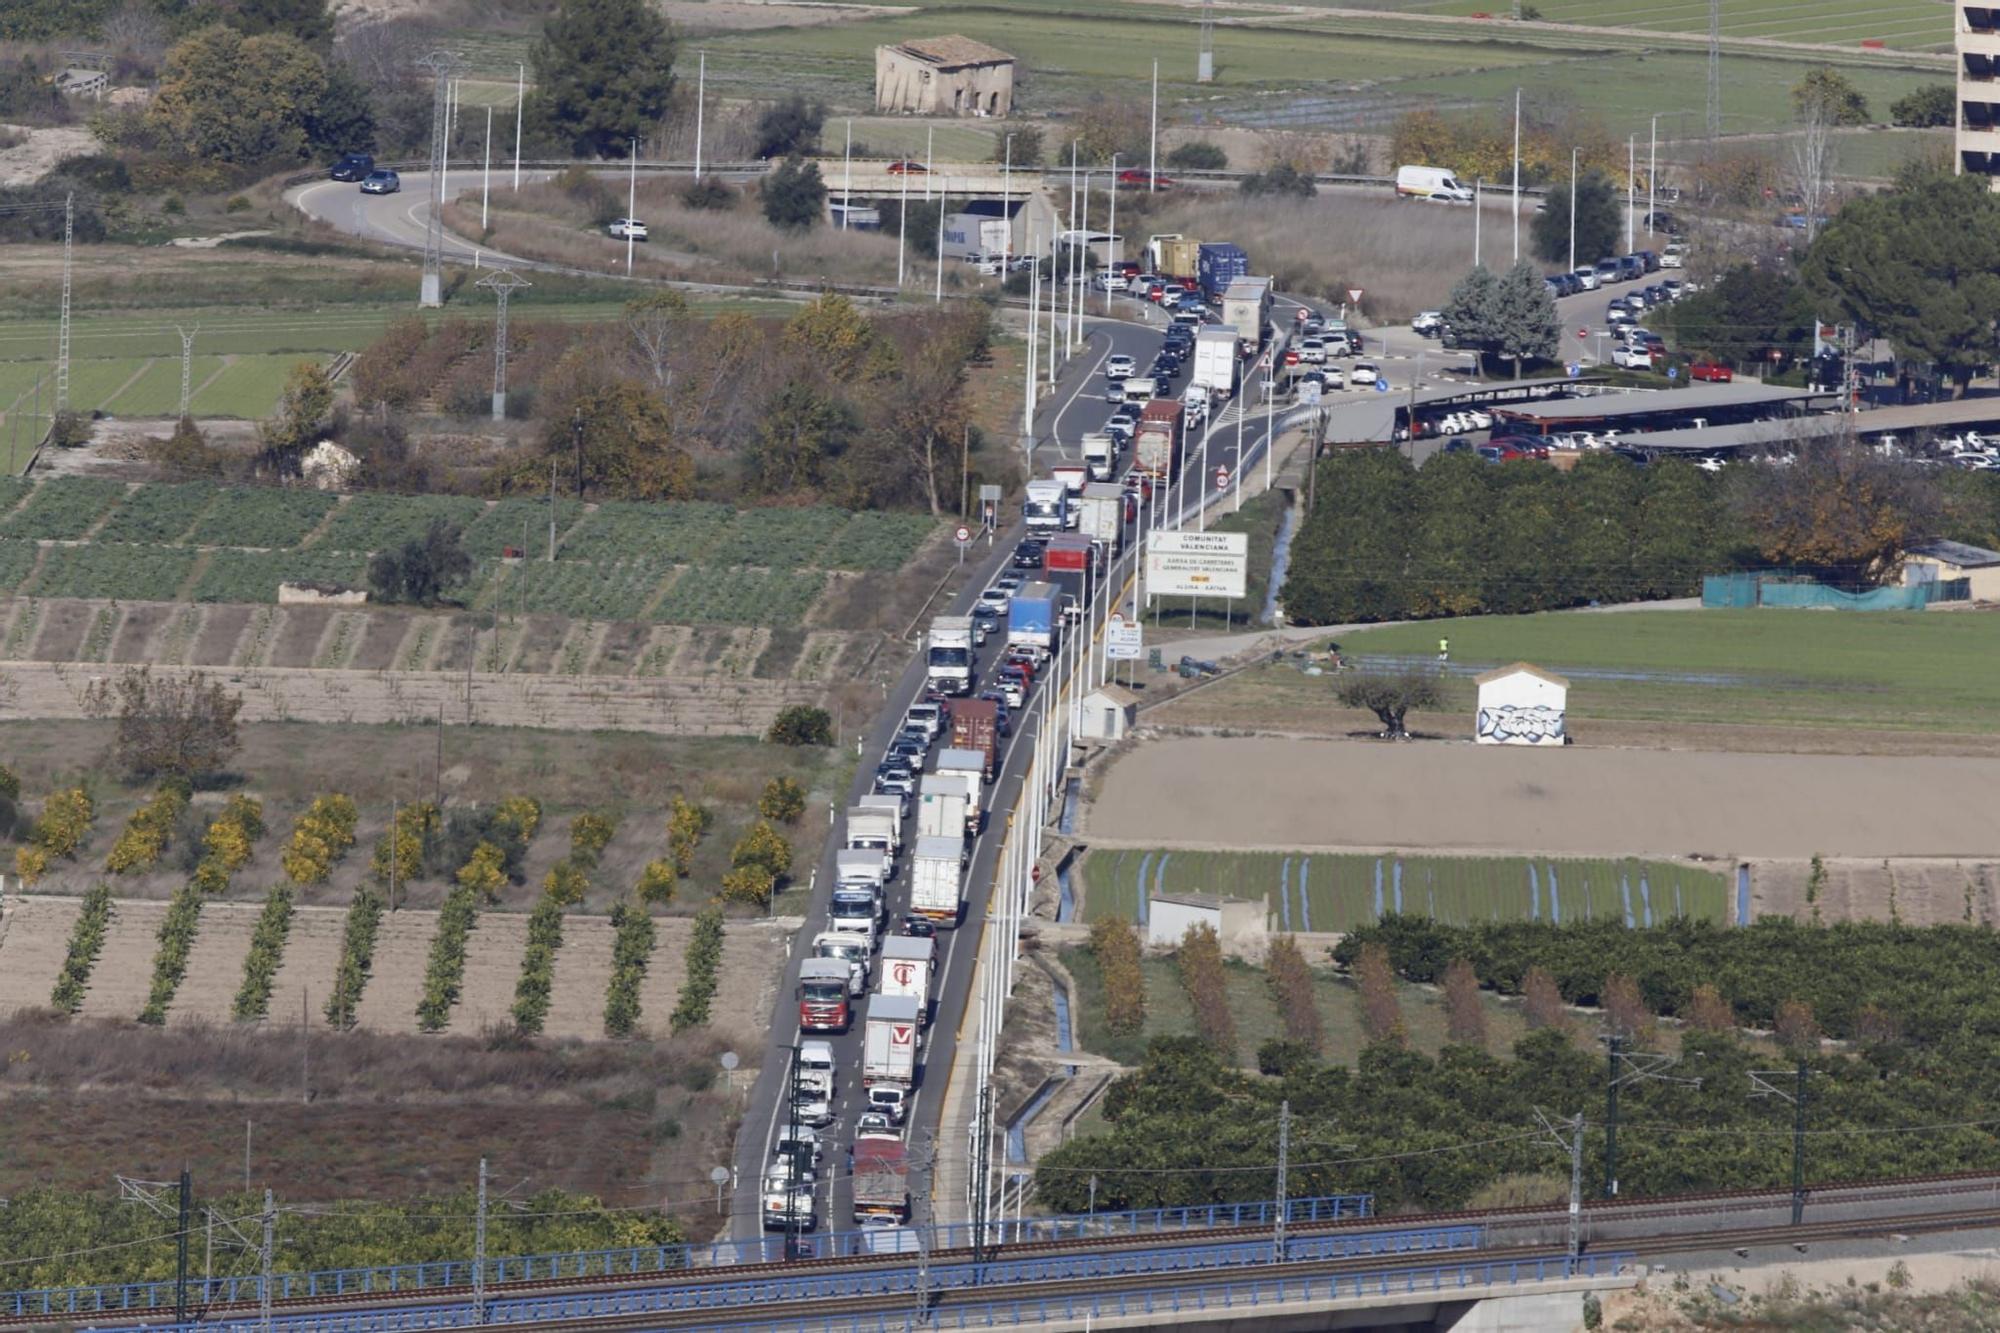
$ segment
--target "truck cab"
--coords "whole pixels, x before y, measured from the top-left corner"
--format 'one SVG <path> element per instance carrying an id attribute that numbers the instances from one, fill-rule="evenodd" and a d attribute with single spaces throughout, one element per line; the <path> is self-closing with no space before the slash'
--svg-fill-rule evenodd
<path id="1" fill-rule="evenodd" d="M 801 1029 L 808 1031 L 845 1031 L 852 1019 L 851 999 L 866 989 L 866 965 L 860 968 L 861 988 L 855 988 L 856 968 L 848 959 L 822 954 L 801 962 L 796 993 Z"/>
<path id="2" fill-rule="evenodd" d="M 1069 489 L 1062 481 L 1051 479 L 1039 479 L 1028 482 L 1023 502 L 1023 519 L 1030 532 L 1048 534 L 1063 530 L 1068 526 Z"/>
<path id="3" fill-rule="evenodd" d="M 814 942 L 815 959 L 837 962 L 847 969 L 847 991 L 851 997 L 866 993 L 874 951 L 874 941 L 866 934 L 848 931 L 824 931 L 816 936 Z"/>

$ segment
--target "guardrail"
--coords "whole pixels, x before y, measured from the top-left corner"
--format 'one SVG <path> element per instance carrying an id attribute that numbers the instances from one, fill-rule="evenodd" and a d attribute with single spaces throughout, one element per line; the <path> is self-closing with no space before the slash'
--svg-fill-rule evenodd
<path id="1" fill-rule="evenodd" d="M 779 1257 L 783 1246 L 775 1237 L 673 1246 L 620 1248 L 487 1258 L 485 1271 L 488 1285 L 645 1276 L 767 1262 Z M 1008 1221 L 1002 1241 L 1104 1238 L 1151 1233 L 1163 1234 L 1271 1224 L 1274 1210 L 1270 1200 L 1252 1204 L 1224 1204 Z M 344 1296 L 419 1293 L 472 1285 L 472 1259 L 273 1274 L 272 1299 L 283 1301 Z M 173 1279 L 27 1291 L 0 1294 L 0 1316 L 18 1319 L 36 1316 L 173 1310 L 178 1290 Z M 1290 1221 L 1356 1220 L 1372 1215 L 1372 1194 L 1291 1199 Z M 190 1304 L 205 1306 L 261 1299 L 259 1276 L 190 1278 L 186 1288 Z M 871 1253 L 872 1230 L 804 1236 L 813 1257 L 842 1258 Z M 940 1224 L 929 1228 L 933 1252 L 971 1247 L 970 1224 Z"/>
<path id="2" fill-rule="evenodd" d="M 1486 1263 L 1458 1263 L 1301 1277 L 1248 1278 L 1230 1282 L 935 1304 L 929 1308 L 930 1325 L 948 1328 L 985 1327 L 1140 1314 L 1194 1313 L 1314 1302 L 1465 1293 L 1475 1289 L 1614 1276 L 1636 1256 L 1627 1252 L 1573 1258 L 1565 1255 Z M 814 1300 L 827 1301 L 899 1293 L 853 1289 L 852 1278 L 787 1278 L 736 1284 L 729 1300 L 689 1298 L 720 1295 L 721 1287 L 562 1294 L 492 1300 L 479 1312 L 470 1303 L 355 1312 L 347 1315 L 303 1314 L 273 1316 L 268 1327 L 288 1333 L 399 1333 L 490 1324 L 527 1325 L 663 1315 L 752 1304 Z M 907 1328 L 911 1309 L 841 1315 L 831 1312 L 705 1326 L 714 1330 L 883 1330 Z M 250 1333 L 265 1326 L 258 1316 L 152 1328 L 154 1333 Z M 907 1294 L 918 1296 L 919 1273 L 913 1264 L 899 1272 L 908 1279 Z M 928 1291 L 938 1294 L 944 1270 L 930 1269 Z"/>

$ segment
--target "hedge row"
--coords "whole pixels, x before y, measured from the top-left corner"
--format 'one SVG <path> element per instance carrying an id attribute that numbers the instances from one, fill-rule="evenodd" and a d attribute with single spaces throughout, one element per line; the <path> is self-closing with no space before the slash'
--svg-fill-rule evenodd
<path id="1" fill-rule="evenodd" d="M 343 794 L 328 794 L 316 798 L 308 809 L 296 821 L 281 862 L 287 877 L 296 885 L 309 886 L 325 882 L 334 866 L 354 844 L 358 813 L 355 802 Z"/>
<path id="2" fill-rule="evenodd" d="M 32 885 L 42 878 L 52 860 L 75 857 L 89 833 L 94 817 L 94 807 L 86 790 L 79 787 L 56 792 L 47 797 L 42 814 L 34 823 L 27 845 L 16 849 L 16 870 L 25 883 Z"/>
<path id="3" fill-rule="evenodd" d="M 544 892 L 529 916 L 526 948 L 512 1012 L 513 1021 L 522 1032 L 538 1035 L 542 1030 L 550 1003 L 555 955 L 561 945 L 563 928 L 563 904 L 553 895 Z"/>
<path id="4" fill-rule="evenodd" d="M 157 1026 L 165 1023 L 167 1009 L 185 973 L 205 897 L 204 892 L 195 881 L 191 880 L 175 890 L 157 935 L 158 945 L 149 997 L 139 1016 L 139 1022 Z"/>
<path id="5" fill-rule="evenodd" d="M 90 974 L 102 948 L 114 911 L 109 885 L 97 884 L 85 895 L 80 913 L 71 931 L 66 958 L 51 996 L 51 1006 L 65 1013 L 74 1014 L 80 1008 Z"/>
<path id="6" fill-rule="evenodd" d="M 606 1036 L 627 1037 L 636 1031 L 641 1011 L 638 991 L 655 943 L 654 923 L 644 908 L 622 902 L 613 908 L 612 919 L 614 931 L 613 969 L 607 992 L 604 1019 Z"/>
<path id="7" fill-rule="evenodd" d="M 431 945 L 422 995 L 416 1009 L 420 1030 L 427 1032 L 441 1031 L 449 1021 L 451 1010 L 462 989 L 467 941 L 477 919 L 479 890 L 462 882 L 453 888 L 444 901 Z"/>
<path id="8" fill-rule="evenodd" d="M 345 1030 L 355 1026 L 359 1000 L 368 978 L 384 905 L 379 893 L 365 885 L 357 889 L 346 917 L 341 954 L 332 992 L 324 1008 L 325 1017 L 332 1026 Z"/>
<path id="9" fill-rule="evenodd" d="M 277 885 L 270 890 L 254 931 L 244 967 L 244 979 L 232 1005 L 232 1016 L 239 1021 L 261 1020 L 267 1016 L 276 972 L 281 962 L 292 919 L 296 894 L 290 885 Z"/>
<path id="10" fill-rule="evenodd" d="M 1137 935 L 1131 923 L 1120 918 L 1104 918 L 1093 924 L 1090 936 L 1090 947 L 1103 975 L 1107 1027 L 1114 1033 L 1130 1036 L 1139 1032 L 1145 1023 L 1145 989 Z"/>
<path id="11" fill-rule="evenodd" d="M 711 1002 L 718 984 L 724 937 L 723 914 L 720 904 L 711 903 L 696 915 L 692 936 L 685 962 L 686 971 L 682 987 L 670 1020 L 672 1031 L 677 1033 L 709 1022 Z"/>
<path id="12" fill-rule="evenodd" d="M 107 858 L 106 870 L 118 874 L 149 871 L 158 861 L 170 843 L 175 823 L 188 804 L 189 794 L 185 785 L 174 783 L 161 787 L 154 795 L 135 810 Z"/>

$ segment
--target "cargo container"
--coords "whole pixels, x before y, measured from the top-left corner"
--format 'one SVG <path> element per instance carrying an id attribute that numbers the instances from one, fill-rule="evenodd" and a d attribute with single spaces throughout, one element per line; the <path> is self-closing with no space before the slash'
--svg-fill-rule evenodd
<path id="1" fill-rule="evenodd" d="M 1212 300 L 1221 295 L 1234 279 L 1248 275 L 1248 257 L 1239 246 L 1229 243 L 1203 243 L 1198 248 L 1198 278 L 1200 287 L 1205 296 Z"/>
<path id="2" fill-rule="evenodd" d="M 867 1133 L 856 1137 L 853 1146 L 853 1205 L 857 1217 L 892 1218 L 901 1223 L 908 1222 L 910 1209 L 907 1151 L 901 1138 L 892 1134 Z M 871 1239 L 894 1229 L 871 1229 L 862 1233 Z"/>
<path id="3" fill-rule="evenodd" d="M 1237 392 L 1240 363 L 1241 339 L 1236 328 L 1225 326 L 1213 326 L 1200 329 L 1196 335 L 1190 382 L 1192 387 L 1203 389 L 1214 399 L 1231 397 Z"/>
<path id="4" fill-rule="evenodd" d="M 1084 484 L 1090 479 L 1086 467 L 1082 464 L 1058 464 L 1051 467 L 1050 472 L 1051 479 L 1062 483 L 1071 500 L 1070 512 L 1066 514 L 1066 526 L 1074 526 L 1073 503 L 1074 497 L 1079 494 Z"/>
<path id="5" fill-rule="evenodd" d="M 1148 239 L 1145 253 L 1154 273 L 1162 277 L 1183 280 L 1197 279 L 1199 274 L 1201 246 L 1199 242 L 1180 234 L 1155 234 Z"/>
<path id="6" fill-rule="evenodd" d="M 885 880 L 893 873 L 894 861 L 899 849 L 901 827 L 900 810 L 859 805 L 846 810 L 845 850 L 878 852 L 882 856 L 883 874 Z"/>
<path id="7" fill-rule="evenodd" d="M 1223 293 L 1222 323 L 1235 329 L 1249 348 L 1254 349 L 1261 347 L 1266 337 L 1272 306 L 1271 285 L 1269 279 L 1260 277 L 1239 277 L 1231 282 Z"/>
<path id="8" fill-rule="evenodd" d="M 1091 538 L 1081 533 L 1065 533 L 1052 538 L 1044 551 L 1044 569 L 1089 571 L 1095 563 Z"/>
<path id="9" fill-rule="evenodd" d="M 953 711 L 950 750 L 971 751 L 980 755 L 985 774 L 989 779 L 998 766 L 1000 751 L 1000 740 L 998 732 L 998 705 L 990 699 L 965 700 Z"/>
<path id="10" fill-rule="evenodd" d="M 890 937 L 884 945 L 881 993 L 885 995 L 902 995 L 918 1000 L 920 1007 L 928 1004 L 936 956 L 936 941 L 929 937 L 899 935 Z"/>
<path id="11" fill-rule="evenodd" d="M 911 871 L 911 909 L 940 925 L 956 926 L 960 914 L 965 843 L 963 837 L 919 837 L 916 842 Z M 892 936 L 885 943 L 885 960 L 892 955 L 888 952 L 906 938 Z M 885 993 L 910 993 L 889 986 L 886 962 L 882 987 Z"/>
<path id="12" fill-rule="evenodd" d="M 910 997 L 876 994 L 869 999 L 865 1016 L 862 1073 L 864 1087 L 888 1081 L 907 1087 L 914 1083 L 921 1040 L 919 1007 Z"/>
<path id="13" fill-rule="evenodd" d="M 1181 449 L 1185 406 L 1180 400 L 1168 399 L 1149 402 L 1141 413 L 1134 435 L 1134 468 L 1156 478 L 1171 477 L 1177 467 Z"/>
<path id="14" fill-rule="evenodd" d="M 925 774 L 921 781 L 917 832 L 919 837 L 952 836 L 967 838 L 978 833 L 978 795 L 979 775 L 948 771 Z"/>
<path id="15" fill-rule="evenodd" d="M 1007 640 L 1009 645 L 1025 643 L 1046 648 L 1054 647 L 1056 611 L 1053 586 L 1045 581 L 1033 581 L 1025 584 L 1013 593 L 1009 604 Z"/>
<path id="16" fill-rule="evenodd" d="M 955 778 L 964 785 L 967 802 L 967 825 L 969 832 L 976 834 L 983 823 L 983 798 L 986 781 L 984 759 L 977 751 L 947 749 L 939 754 L 935 776 Z"/>
<path id="17" fill-rule="evenodd" d="M 975 675 L 973 622 L 971 616 L 937 616 L 931 622 L 927 648 L 927 674 L 931 686 L 949 694 L 969 694 Z"/>
<path id="18" fill-rule="evenodd" d="M 1121 548 L 1128 502 L 1123 487 L 1113 482 L 1095 482 L 1086 486 L 1077 503 L 1079 518 L 1078 533 L 1094 542 L 1102 543 L 1106 554 L 1114 554 Z"/>
<path id="19" fill-rule="evenodd" d="M 836 853 L 836 881 L 839 886 L 878 890 L 888 879 L 881 853 L 874 849 L 842 849 Z"/>
<path id="20" fill-rule="evenodd" d="M 845 1032 L 851 1019 L 849 1004 L 852 993 L 852 968 L 847 960 L 814 956 L 801 961 L 796 992 L 800 1025 L 803 1030 L 821 1032 Z"/>

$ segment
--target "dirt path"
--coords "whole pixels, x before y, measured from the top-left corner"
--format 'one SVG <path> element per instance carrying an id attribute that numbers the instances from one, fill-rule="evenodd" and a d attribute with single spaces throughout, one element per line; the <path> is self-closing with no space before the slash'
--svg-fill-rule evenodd
<path id="1" fill-rule="evenodd" d="M 92 1018 L 136 1019 L 144 1007 L 149 993 L 158 931 L 166 910 L 164 904 L 129 900 L 116 901 L 102 950 L 92 969 L 79 1015 Z"/>
<path id="2" fill-rule="evenodd" d="M 383 916 L 375 947 L 369 979 L 356 1010 L 356 1024 L 376 1031 L 417 1032 L 416 1007 L 422 994 L 430 944 L 436 930 L 438 912 L 403 909 Z"/>
<path id="3" fill-rule="evenodd" d="M 66 954 L 69 934 L 80 912 L 80 902 L 77 898 L 22 897 L 8 898 L 8 906 L 0 926 L 0 1015 L 24 1008 L 46 1008 Z"/>
<path id="4" fill-rule="evenodd" d="M 261 905 L 209 902 L 202 909 L 195 941 L 189 955 L 187 970 L 169 1010 L 169 1023 L 202 1022 L 225 1024 L 230 1022 L 233 1002 L 242 982 L 251 937 L 261 913 Z M 297 1013 L 295 996 L 291 1014 Z"/>
<path id="5" fill-rule="evenodd" d="M 677 1003 L 686 972 L 686 953 L 692 933 L 692 921 L 685 918 L 655 918 L 655 946 L 639 992 L 641 1026 L 664 1036 L 669 1030 L 669 1019 Z M 726 981 L 725 974 L 718 984 L 718 992 Z"/>
<path id="6" fill-rule="evenodd" d="M 603 1008 L 612 964 L 613 932 L 606 918 L 569 916 L 565 921 L 562 943 L 556 953 L 550 1006 L 543 1029 L 546 1036 L 590 1039 L 603 1037 Z"/>
<path id="7" fill-rule="evenodd" d="M 346 913 L 345 907 L 301 907 L 296 908 L 279 967 L 273 981 L 272 995 L 266 1022 L 280 1026 L 293 1022 L 303 993 L 314 1027 L 326 1027 L 323 1009 L 331 991 L 338 964 Z"/>
<path id="8" fill-rule="evenodd" d="M 784 984 L 791 940 L 789 931 L 768 921 L 733 922 L 726 931 L 720 980 L 711 1010 L 711 1025 L 719 1031 L 754 1040 L 769 1030 L 779 988 Z"/>
<path id="9" fill-rule="evenodd" d="M 527 916 L 516 913 L 489 911 L 482 912 L 467 944 L 464 982 L 447 1029 L 454 1034 L 477 1035 L 487 1027 L 511 1022 L 510 1011 L 527 939 Z"/>
<path id="10" fill-rule="evenodd" d="M 1164 738 L 1139 745 L 1103 774 L 1083 826 L 1095 836 L 1236 847 L 1385 847 L 1617 856 L 1808 857 L 1978 857 L 2000 853 L 2000 827 L 1990 818 L 1990 793 L 2000 781 L 2000 760 L 1978 758 L 1813 756 L 1571 748 L 1546 752 L 1454 742 L 1381 743 L 1257 738 Z"/>

